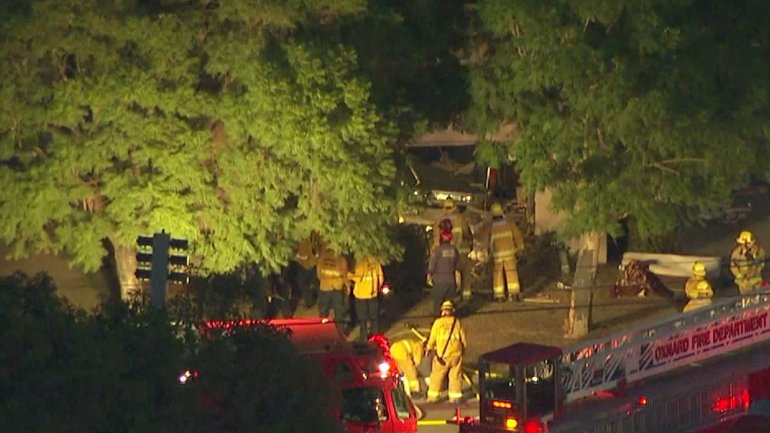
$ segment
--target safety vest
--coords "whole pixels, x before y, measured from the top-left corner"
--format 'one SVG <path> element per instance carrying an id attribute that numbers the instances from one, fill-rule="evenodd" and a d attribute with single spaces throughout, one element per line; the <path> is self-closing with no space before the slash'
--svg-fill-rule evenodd
<path id="1" fill-rule="evenodd" d="M 347 263 L 344 257 L 339 256 L 330 250 L 326 250 L 320 255 L 317 266 L 317 275 L 319 279 L 319 289 L 322 291 L 330 291 L 342 289 L 348 272 Z"/>
<path id="2" fill-rule="evenodd" d="M 377 297 L 380 287 L 384 281 L 384 277 L 381 264 L 370 258 L 368 258 L 356 263 L 352 278 L 355 284 L 353 294 L 356 299 L 371 299 Z"/>
<path id="3" fill-rule="evenodd" d="M 428 349 L 434 349 L 437 356 L 442 356 L 442 351 L 444 359 L 457 355 L 462 355 L 466 346 L 465 333 L 459 319 L 453 316 L 444 316 L 435 320 L 432 326 L 428 344 Z M 454 329 L 452 329 L 452 324 L 455 320 Z"/>
<path id="4" fill-rule="evenodd" d="M 523 243 L 522 236 L 515 224 L 503 218 L 493 220 L 491 227 L 490 236 L 490 247 L 493 257 L 496 261 L 513 258 L 520 247 Z"/>

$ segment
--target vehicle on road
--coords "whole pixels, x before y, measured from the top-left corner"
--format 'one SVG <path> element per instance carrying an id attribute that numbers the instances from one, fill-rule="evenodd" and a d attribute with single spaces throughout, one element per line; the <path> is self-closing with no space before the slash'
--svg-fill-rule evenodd
<path id="1" fill-rule="evenodd" d="M 458 419 L 459 429 L 461 433 L 522 432 L 643 433 L 652 432 L 708 432 L 720 425 L 727 429 L 713 432 L 729 432 L 745 424 L 756 426 L 768 420 L 746 415 L 753 402 L 768 399 L 770 393 L 770 292 L 759 293 L 722 299 L 704 308 L 565 348 L 525 343 L 518 343 L 481 355 L 479 361 L 479 417 Z"/>

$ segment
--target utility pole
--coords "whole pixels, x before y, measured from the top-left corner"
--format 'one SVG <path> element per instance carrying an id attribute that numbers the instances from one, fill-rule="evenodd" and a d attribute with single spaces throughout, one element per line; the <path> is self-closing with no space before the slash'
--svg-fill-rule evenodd
<path id="1" fill-rule="evenodd" d="M 188 247 L 188 241 L 183 239 L 173 239 L 164 230 L 161 233 L 155 233 L 152 237 L 144 236 L 138 236 L 137 241 L 138 251 L 136 255 L 137 261 L 137 268 L 135 275 L 139 280 L 150 280 L 150 297 L 151 305 L 156 308 L 165 308 L 167 284 L 170 281 L 176 283 L 186 283 L 190 280 L 187 272 L 188 258 L 186 254 Z M 181 254 L 171 254 L 170 250 L 178 250 Z"/>

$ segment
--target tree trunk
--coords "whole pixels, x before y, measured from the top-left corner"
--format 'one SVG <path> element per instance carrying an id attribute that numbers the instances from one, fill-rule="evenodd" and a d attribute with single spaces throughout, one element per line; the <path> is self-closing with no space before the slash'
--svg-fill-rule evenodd
<path id="1" fill-rule="evenodd" d="M 135 272 L 137 268 L 136 253 L 136 249 L 131 246 L 125 246 L 111 236 L 110 240 L 113 246 L 114 251 L 117 276 L 119 282 L 121 299 L 125 301 L 131 298 L 132 293 L 140 289 L 140 286 L 135 276 Z"/>

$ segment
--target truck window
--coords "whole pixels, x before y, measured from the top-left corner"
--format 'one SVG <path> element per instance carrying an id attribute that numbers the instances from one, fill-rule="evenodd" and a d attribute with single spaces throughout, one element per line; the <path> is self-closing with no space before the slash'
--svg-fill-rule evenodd
<path id="1" fill-rule="evenodd" d="M 556 388 L 554 370 L 554 364 L 552 360 L 545 360 L 526 367 L 525 374 L 527 402 L 529 413 L 536 414 L 543 414 L 552 412 L 555 408 L 556 394 Z"/>
<path id="2" fill-rule="evenodd" d="M 484 372 L 484 377 L 486 384 L 486 388 L 485 397 L 490 400 L 495 399 L 516 402 L 516 391 L 515 376 L 509 364 L 492 362 L 488 362 Z"/>
<path id="3" fill-rule="evenodd" d="M 402 420 L 410 418 L 411 413 L 409 399 L 406 393 L 403 388 L 403 383 L 399 380 L 399 386 L 392 389 L 391 394 L 394 406 L 395 412 L 398 418 Z"/>
<path id="4" fill-rule="evenodd" d="M 386 408 L 384 397 L 380 389 L 372 387 L 362 387 L 343 390 L 343 404 L 342 411 L 343 421 L 354 423 L 375 423 L 379 421 L 384 421 L 388 419 L 387 406 Z"/>

